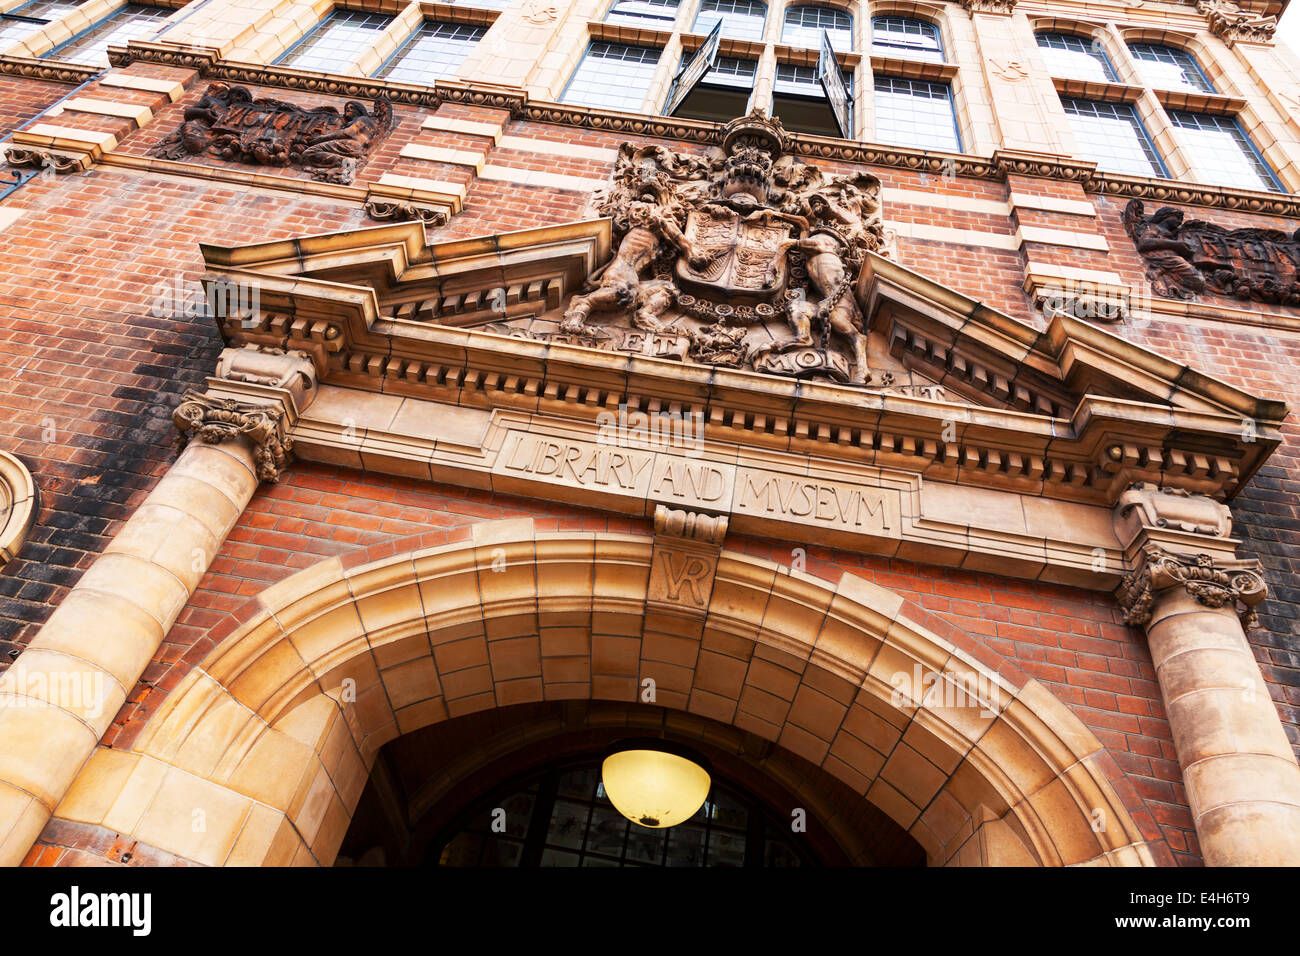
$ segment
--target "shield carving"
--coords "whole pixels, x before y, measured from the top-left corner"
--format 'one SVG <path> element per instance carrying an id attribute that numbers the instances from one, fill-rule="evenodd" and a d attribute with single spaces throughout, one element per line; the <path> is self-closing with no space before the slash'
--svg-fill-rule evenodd
<path id="1" fill-rule="evenodd" d="M 679 257 L 676 268 L 678 277 L 686 284 L 751 301 L 771 301 L 784 290 L 787 276 L 786 249 L 784 242 L 797 233 L 797 224 L 793 219 L 768 209 L 743 214 L 715 203 L 689 211 L 685 234 L 694 250 L 713 256 L 708 265 L 697 271 L 683 257 Z"/>

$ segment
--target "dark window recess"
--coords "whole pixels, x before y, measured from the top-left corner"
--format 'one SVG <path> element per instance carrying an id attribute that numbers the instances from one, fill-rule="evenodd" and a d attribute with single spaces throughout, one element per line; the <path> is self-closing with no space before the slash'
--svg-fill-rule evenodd
<path id="1" fill-rule="evenodd" d="M 676 117 L 723 122 L 748 113 L 748 103 L 753 90 L 756 73 L 756 62 L 725 57 L 719 57 L 715 67 L 707 72 L 672 115 Z"/>
<path id="2" fill-rule="evenodd" d="M 789 131 L 836 137 L 842 136 L 832 110 L 813 67 L 778 63 L 773 99 L 773 114 L 781 119 L 783 126 Z M 842 74 L 846 86 L 852 90 L 852 74 L 846 71 Z"/>

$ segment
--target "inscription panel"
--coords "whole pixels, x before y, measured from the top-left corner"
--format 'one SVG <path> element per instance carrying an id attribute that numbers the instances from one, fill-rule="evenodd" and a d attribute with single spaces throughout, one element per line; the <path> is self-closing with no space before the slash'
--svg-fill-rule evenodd
<path id="1" fill-rule="evenodd" d="M 828 479 L 749 466 L 710 461 L 706 458 L 648 448 L 642 449 L 511 431 L 506 438 L 492 473 L 517 481 L 538 482 L 556 488 L 555 497 L 591 504 L 596 502 L 643 514 L 655 503 L 731 515 L 737 532 L 776 525 L 814 529 L 828 541 L 842 536 L 899 539 L 902 532 L 901 490 L 897 484 L 884 485 Z"/>

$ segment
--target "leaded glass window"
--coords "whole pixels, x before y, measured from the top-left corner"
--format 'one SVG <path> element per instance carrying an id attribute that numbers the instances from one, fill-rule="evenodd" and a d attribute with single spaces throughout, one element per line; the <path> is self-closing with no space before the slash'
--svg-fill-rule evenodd
<path id="1" fill-rule="evenodd" d="M 1070 34 L 1050 33 L 1038 33 L 1036 37 L 1037 45 L 1044 50 L 1049 71 L 1053 76 L 1087 81 L 1116 82 L 1117 77 L 1099 42 Z"/>
<path id="2" fill-rule="evenodd" d="M 852 49 L 852 17 L 844 11 L 828 7 L 806 5 L 792 7 L 786 10 L 781 39 L 784 44 L 812 49 L 819 49 L 823 30 L 829 35 L 833 49 L 840 52 L 846 52 Z"/>
<path id="3" fill-rule="evenodd" d="M 1098 170 L 1144 177 L 1160 177 L 1165 175 L 1164 165 L 1132 105 L 1063 98 L 1062 104 L 1070 120 L 1081 157 L 1097 163 Z"/>
<path id="4" fill-rule="evenodd" d="M 875 80 L 875 102 L 876 140 L 882 143 L 909 146 L 925 149 L 960 152 L 960 141 L 957 131 L 950 87 L 945 83 L 878 75 Z"/>
<path id="5" fill-rule="evenodd" d="M 944 56 L 938 27 L 932 23 L 911 18 L 889 16 L 873 18 L 872 23 L 872 51 L 878 55 L 935 62 L 944 62 Z"/>
<path id="6" fill-rule="evenodd" d="M 1230 117 L 1170 110 L 1169 115 L 1195 169 L 1210 183 L 1216 185 L 1270 191 L 1283 191 L 1275 175 L 1236 120 Z"/>
<path id="7" fill-rule="evenodd" d="M 641 110 L 660 56 L 658 49 L 601 42 L 592 42 L 561 97 L 561 102 L 635 112 Z"/>
<path id="8" fill-rule="evenodd" d="M 338 72 L 344 70 L 378 39 L 379 35 L 391 25 L 392 19 L 385 15 L 348 10 L 336 10 L 324 19 L 275 62 L 280 65 L 323 72 Z"/>
<path id="9" fill-rule="evenodd" d="M 485 33 L 485 28 L 462 23 L 424 22 L 420 27 L 377 72 L 376 76 L 403 82 L 430 83 L 437 79 L 455 75 L 461 64 Z"/>

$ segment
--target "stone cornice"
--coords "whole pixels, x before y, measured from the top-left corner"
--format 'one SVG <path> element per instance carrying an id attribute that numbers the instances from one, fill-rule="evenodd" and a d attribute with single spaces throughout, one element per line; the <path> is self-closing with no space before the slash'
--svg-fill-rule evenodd
<path id="1" fill-rule="evenodd" d="M 126 48 L 110 47 L 110 59 L 115 67 L 143 61 L 194 69 L 206 77 L 276 88 L 312 91 L 324 95 L 368 99 L 383 95 L 395 103 L 432 108 L 447 102 L 503 109 L 516 119 L 698 143 L 714 143 L 721 124 L 532 101 L 525 90 L 439 81 L 432 87 L 365 78 L 342 77 L 276 67 L 219 60 L 214 51 L 132 42 Z M 949 154 L 809 135 L 792 135 L 792 153 L 811 158 L 913 170 L 931 174 L 1001 181 L 1011 174 L 1079 183 L 1086 191 L 1119 197 L 1149 199 L 1212 208 L 1222 208 L 1282 217 L 1300 218 L 1300 196 L 1207 186 L 1164 179 L 1132 177 L 1097 172 L 1091 164 L 1068 157 L 998 151 L 991 159 L 963 154 Z M 86 77 L 78 72 L 76 82 Z"/>
<path id="2" fill-rule="evenodd" d="M 1058 316 L 1043 333 L 879 257 L 871 256 L 858 300 L 899 361 L 970 404 L 875 389 L 818 384 L 777 376 L 593 348 L 560 340 L 508 339 L 482 326 L 495 318 L 541 314 L 558 306 L 608 254 L 608 220 L 428 245 L 419 226 L 401 225 L 235 248 L 202 247 L 211 272 L 205 281 L 255 283 L 261 296 L 257 315 L 221 323 L 229 343 L 298 349 L 310 355 L 321 378 L 333 385 L 457 404 L 590 419 L 609 408 L 660 409 L 701 416 L 706 431 L 763 447 L 811 451 L 956 481 L 1108 506 L 1134 480 L 1160 480 L 1199 492 L 1230 496 L 1259 466 L 1279 441 L 1280 403 L 1259 400 L 1077 320 Z M 374 289 L 385 275 L 408 287 L 395 301 L 423 300 L 418 316 L 382 304 Z M 326 266 L 333 274 L 327 283 L 309 274 Z M 1249 442 L 1241 434 L 1246 418 L 1254 423 Z M 443 278 L 453 282 L 454 296 L 441 292 Z"/>
<path id="3" fill-rule="evenodd" d="M 80 84 L 103 72 L 101 68 L 93 66 L 9 55 L 0 57 L 0 74 L 70 84 Z"/>

